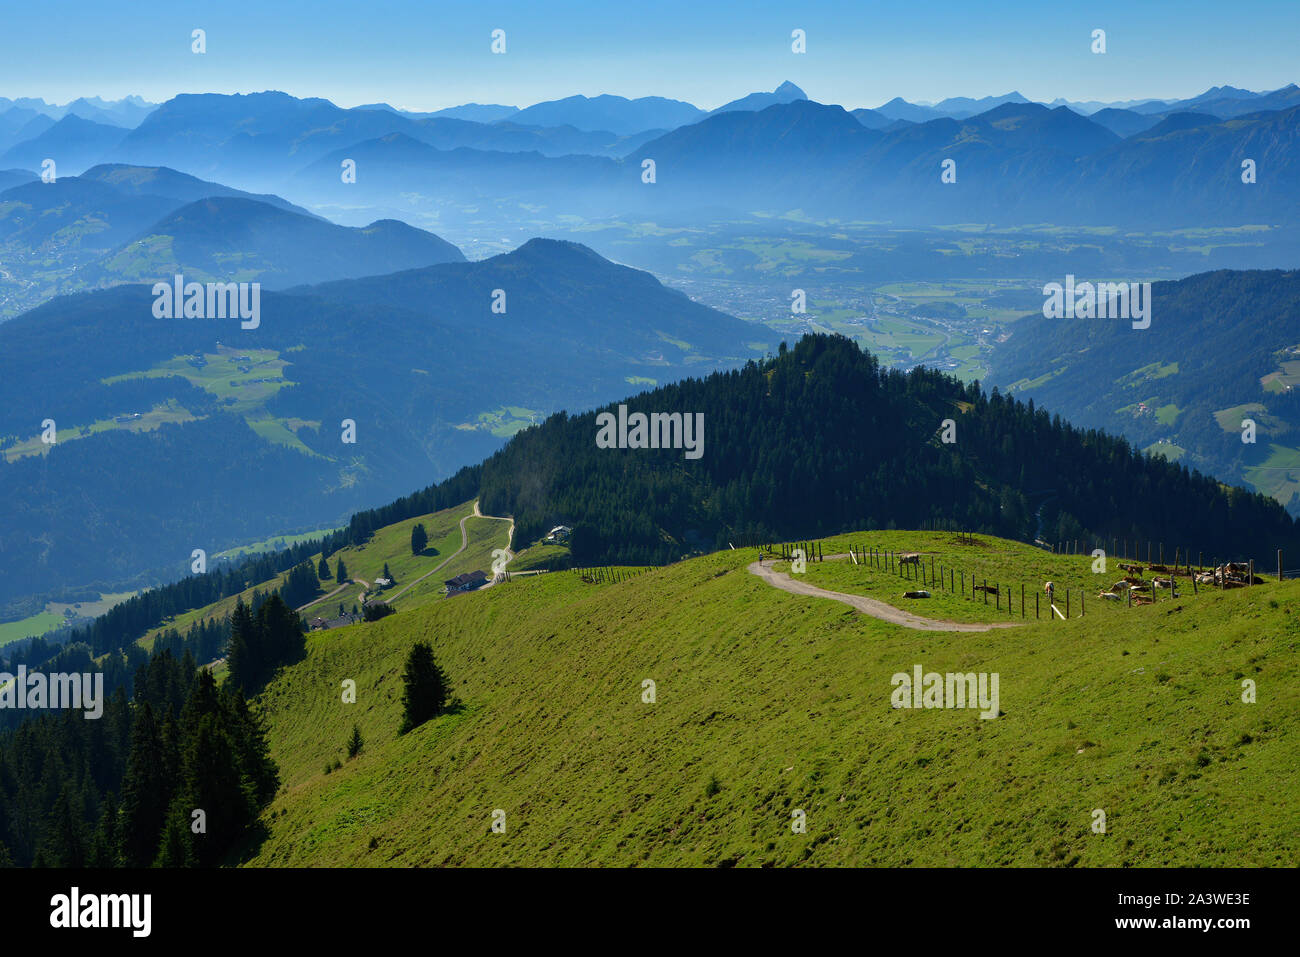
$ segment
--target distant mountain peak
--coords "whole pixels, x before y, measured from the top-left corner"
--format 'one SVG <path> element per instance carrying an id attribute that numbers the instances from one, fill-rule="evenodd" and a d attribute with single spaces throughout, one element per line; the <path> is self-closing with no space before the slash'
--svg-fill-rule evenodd
<path id="1" fill-rule="evenodd" d="M 804 91 L 792 82 L 787 80 L 781 83 L 774 91 L 774 95 L 802 99 L 808 98 Z"/>

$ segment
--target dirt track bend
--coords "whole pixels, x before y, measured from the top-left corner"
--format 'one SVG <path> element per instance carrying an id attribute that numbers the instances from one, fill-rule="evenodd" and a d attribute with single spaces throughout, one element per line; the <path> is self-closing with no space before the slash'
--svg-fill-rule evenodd
<path id="1" fill-rule="evenodd" d="M 749 564 L 747 570 L 775 588 L 794 594 L 823 598 L 840 602 L 874 618 L 917 630 L 959 632 L 983 632 L 998 628 L 1019 627 L 1012 623 L 963 623 L 925 618 L 902 610 L 877 599 L 827 590 L 803 581 L 795 580 L 788 574 L 775 571 L 771 566 L 771 560 L 759 560 Z M 848 559 L 847 554 L 826 556 L 829 560 Z"/>

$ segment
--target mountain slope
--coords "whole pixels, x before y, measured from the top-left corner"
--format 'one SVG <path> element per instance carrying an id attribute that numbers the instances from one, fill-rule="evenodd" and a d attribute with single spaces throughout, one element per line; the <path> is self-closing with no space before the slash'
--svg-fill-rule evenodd
<path id="1" fill-rule="evenodd" d="M 128 286 L 55 300 L 0 326 L 0 499 L 23 503 L 10 518 L 10 546 L 0 556 L 0 599 L 43 591 L 45 583 L 131 578 L 144 571 L 180 575 L 183 565 L 159 565 L 200 546 L 213 552 L 290 529 L 334 523 L 366 503 L 391 499 L 491 452 L 514 430 L 561 407 L 584 408 L 626 393 L 628 378 L 658 380 L 741 361 L 766 346 L 764 333 L 663 287 L 646 274 L 615 265 L 574 244 L 538 241 L 484 262 L 443 264 L 383 277 L 261 294 L 259 327 L 243 330 L 235 319 L 155 319 L 150 285 Z M 46 416 L 57 420 L 59 441 L 51 448 L 36 437 Z M 506 291 L 506 314 L 492 312 L 494 289 Z M 356 422 L 356 444 L 343 442 L 344 419 Z M 60 342 L 57 365 L 47 361 L 50 341 Z"/>
<path id="2" fill-rule="evenodd" d="M 164 167 L 144 167 L 119 164 L 101 164 L 87 170 L 80 178 L 105 183 L 125 194 L 159 196 L 187 203 L 212 197 L 236 197 L 261 202 L 306 216 L 314 216 L 309 211 L 272 194 L 253 194 L 215 182 L 207 181 Z"/>
<path id="3" fill-rule="evenodd" d="M 122 127 L 97 123 L 71 113 L 32 139 L 17 143 L 0 155 L 0 166 L 16 166 L 40 170 L 45 159 L 54 159 L 58 175 L 71 175 L 79 173 L 96 163 L 122 140 L 126 132 Z"/>
<path id="4" fill-rule="evenodd" d="M 992 357 L 993 382 L 1051 407 L 1079 424 L 1123 433 L 1141 447 L 1164 445 L 1160 450 L 1223 480 L 1249 484 L 1287 504 L 1300 489 L 1300 398 L 1300 377 L 1300 273 L 1276 271 L 1219 272 L 1152 285 L 1151 328 L 1136 331 L 1129 322 L 1104 319 L 1049 319 L 1035 315 L 1015 324 L 1011 338 Z M 1242 419 L 1254 419 L 1259 429 L 1254 443 L 1242 443 Z M 1077 282 L 1099 278 L 1079 276 Z M 1291 511 L 1300 514 L 1300 501 Z"/>
<path id="5" fill-rule="evenodd" d="M 754 551 L 720 552 L 611 585 L 590 585 L 565 572 L 514 581 L 365 625 L 310 635 L 306 660 L 285 669 L 258 700 L 285 786 L 262 818 L 267 834 L 247 851 L 252 866 L 674 866 L 1290 866 L 1298 844 L 1288 798 L 1295 786 L 1294 753 L 1300 676 L 1292 654 L 1299 583 L 1188 597 L 1180 614 L 1138 607 L 980 635 L 911 632 L 861 615 L 840 604 L 778 592 L 743 570 Z M 972 711 L 891 709 L 892 676 L 919 664 L 927 670 L 1000 673 L 1000 716 L 982 721 Z M 461 706 L 400 737 L 401 668 L 416 640 L 429 641 Z M 947 537 L 921 536 L 940 562 L 978 563 Z M 1274 691 L 1256 707 L 1234 704 L 1243 672 Z M 361 727 L 366 751 L 330 774 L 322 769 L 342 753 L 353 724 Z M 987 539 L 981 548 L 1033 562 L 1036 549 Z M 357 683 L 357 705 L 321 691 L 347 676 Z M 878 541 L 864 532 L 826 545 L 825 553 Z M 1105 838 L 1089 831 L 1097 807 L 1109 816 Z M 806 814 L 807 834 L 791 830 L 795 811 Z M 504 811 L 505 834 L 491 833 L 495 810 Z M 642 700 L 645 680 L 655 682 L 655 703 Z"/>
<path id="6" fill-rule="evenodd" d="M 194 281 L 258 281 L 268 288 L 281 288 L 337 278 L 344 279 L 465 260 L 459 249 L 434 235 L 393 220 L 375 222 L 364 228 L 344 227 L 244 198 L 216 197 L 193 202 L 167 215 L 121 249 L 110 254 L 84 271 L 84 281 L 104 285 L 114 282 L 154 280 L 181 272 Z"/>

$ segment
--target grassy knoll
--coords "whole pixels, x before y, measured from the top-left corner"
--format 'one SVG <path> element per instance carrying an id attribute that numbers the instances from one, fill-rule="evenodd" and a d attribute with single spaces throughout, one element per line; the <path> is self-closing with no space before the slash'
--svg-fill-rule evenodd
<path id="1" fill-rule="evenodd" d="M 284 786 L 263 816 L 268 836 L 250 852 L 253 865 L 1000 865 L 1055 866 L 1221 865 L 1293 866 L 1300 841 L 1297 716 L 1300 712 L 1300 581 L 1202 595 L 1162 606 L 976 634 L 917 632 L 869 618 L 839 603 L 777 591 L 745 571 L 754 549 L 722 552 L 643 574 L 618 585 L 586 585 L 568 572 L 524 578 L 471 595 L 407 610 L 376 623 L 309 636 L 307 658 L 278 675 L 259 700 Z M 918 663 L 928 671 L 996 672 L 1000 677 L 1000 718 L 981 721 L 975 711 L 893 709 L 891 676 Z M 430 641 L 463 706 L 399 737 L 402 660 L 416 640 Z M 354 722 L 362 729 L 366 750 L 327 776 L 323 766 L 340 757 Z M 987 561 L 1012 560 L 1015 547 L 994 541 Z M 357 681 L 357 704 L 341 703 L 340 682 Z M 1246 677 L 1257 683 L 1258 704 L 1240 701 Z M 1098 807 L 1108 815 L 1105 835 L 1089 830 Z M 493 809 L 506 812 L 506 833 L 491 833 Z M 807 833 L 791 832 L 795 809 L 807 814 Z M 644 679 L 656 682 L 657 702 L 642 703 Z"/>

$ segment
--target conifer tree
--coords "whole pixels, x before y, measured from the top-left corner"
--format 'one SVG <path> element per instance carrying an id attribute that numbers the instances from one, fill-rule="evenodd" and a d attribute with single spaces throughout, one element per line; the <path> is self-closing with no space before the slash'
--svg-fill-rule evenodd
<path id="1" fill-rule="evenodd" d="M 399 733 L 404 734 L 442 712 L 445 706 L 446 694 L 446 679 L 434 660 L 431 645 L 417 641 L 408 655 L 403 674 L 403 720 Z"/>
<path id="2" fill-rule="evenodd" d="M 167 786 L 162 746 L 159 730 L 151 705 L 147 701 L 140 705 L 133 723 L 131 749 L 123 782 L 119 832 L 121 844 L 120 855 L 126 867 L 148 867 L 155 858 L 159 835 L 167 809 L 165 797 Z"/>
<path id="3" fill-rule="evenodd" d="M 240 689 L 252 687 L 260 670 L 256 637 L 256 631 L 251 611 L 240 599 L 231 618 L 231 629 L 227 655 L 229 679 Z"/>

